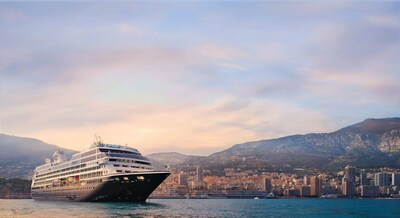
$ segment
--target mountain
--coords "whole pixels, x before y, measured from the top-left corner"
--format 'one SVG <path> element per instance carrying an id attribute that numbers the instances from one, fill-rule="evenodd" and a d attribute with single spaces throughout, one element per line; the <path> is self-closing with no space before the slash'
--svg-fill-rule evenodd
<path id="1" fill-rule="evenodd" d="M 31 174 L 33 169 L 38 165 L 43 164 L 46 158 L 52 158 L 55 151 L 59 150 L 63 150 L 67 157 L 70 158 L 75 151 L 70 150 L 59 147 L 55 145 L 48 144 L 42 141 L 36 139 L 6 135 L 4 134 L 0 134 L 0 177 L 11 178 L 17 177 L 20 178 L 29 178 Z"/>
<path id="2" fill-rule="evenodd" d="M 388 118 L 386 119 L 368 119 L 362 122 L 346 127 L 334 132 L 328 133 L 314 133 L 303 135 L 295 135 L 274 139 L 249 142 L 235 145 L 225 150 L 213 154 L 202 160 L 189 160 L 181 164 L 181 166 L 200 164 L 210 169 L 222 169 L 226 167 L 251 168 L 258 168 L 274 170 L 284 170 L 296 168 L 317 168 L 323 170 L 338 169 L 348 164 L 366 168 L 383 167 L 400 167 L 400 118 Z"/>
<path id="3" fill-rule="evenodd" d="M 387 118 L 385 119 L 369 119 L 330 133 L 314 133 L 303 135 L 293 135 L 280 138 L 242 143 L 206 157 L 180 154 L 175 152 L 150 154 L 148 156 L 156 168 L 163 168 L 167 165 L 180 170 L 194 170 L 197 165 L 201 165 L 216 174 L 223 172 L 224 168 L 258 169 L 276 171 L 285 171 L 297 168 L 316 168 L 322 170 L 337 170 L 348 164 L 364 168 L 391 167 L 400 168 L 400 118 Z M 70 157 L 75 151 L 64 149 L 55 145 L 47 144 L 39 140 L 0 134 L 0 177 L 13 177 L 28 178 L 35 166 L 43 163 L 45 158 L 51 158 L 54 152 L 61 149 Z"/>
<path id="4" fill-rule="evenodd" d="M 161 163 L 164 165 L 170 166 L 174 166 L 185 162 L 189 160 L 195 159 L 200 157 L 202 156 L 186 155 L 176 152 L 166 152 L 164 153 L 154 153 L 146 156 L 152 161 L 153 165 L 155 163 L 153 162 Z"/>

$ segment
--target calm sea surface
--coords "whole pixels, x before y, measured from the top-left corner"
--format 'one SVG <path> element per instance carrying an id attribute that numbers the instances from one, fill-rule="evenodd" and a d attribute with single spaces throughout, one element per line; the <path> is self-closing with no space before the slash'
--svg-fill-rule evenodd
<path id="1" fill-rule="evenodd" d="M 60 202 L 36 202 L 32 200 L 0 200 L 0 217 L 106 217 L 400 217 L 400 200 L 369 200 L 327 199 L 216 199 L 152 199 L 147 203 L 82 203 Z"/>

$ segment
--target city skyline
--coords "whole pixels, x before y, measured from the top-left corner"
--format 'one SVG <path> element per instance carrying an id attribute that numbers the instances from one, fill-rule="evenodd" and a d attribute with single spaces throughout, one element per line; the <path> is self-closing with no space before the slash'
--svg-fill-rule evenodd
<path id="1" fill-rule="evenodd" d="M 128 144 L 146 153 L 176 151 L 187 154 L 207 155 L 238 143 L 296 134 L 316 132 L 330 132 L 368 118 L 398 117 L 400 110 L 399 88 L 400 76 L 398 62 L 400 55 L 400 2 L 311 2 L 302 2 L 115 2 L 70 2 L 66 3 L 46 2 L 0 2 L 0 133 L 36 138 L 68 149 L 83 150 L 93 142 L 96 133 L 107 143 Z"/>

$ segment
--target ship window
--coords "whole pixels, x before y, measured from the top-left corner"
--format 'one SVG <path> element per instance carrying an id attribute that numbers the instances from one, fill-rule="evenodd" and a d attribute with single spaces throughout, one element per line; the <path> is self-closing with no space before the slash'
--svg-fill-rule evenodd
<path id="1" fill-rule="evenodd" d="M 94 156 L 90 156 L 92 157 L 88 157 L 80 160 L 82 161 L 80 162 L 86 162 L 91 161 L 96 159 L 96 157 Z"/>
<path id="2" fill-rule="evenodd" d="M 114 167 L 119 167 L 121 165 L 114 164 Z"/>
<path id="3" fill-rule="evenodd" d="M 122 165 L 122 167 L 129 167 L 126 165 Z"/>
<path id="4" fill-rule="evenodd" d="M 150 165 L 150 163 L 141 161 L 134 161 L 137 163 L 146 165 Z"/>
<path id="5" fill-rule="evenodd" d="M 115 172 L 122 172 L 122 170 L 118 170 Z"/>
<path id="6" fill-rule="evenodd" d="M 91 155 L 96 154 L 96 149 L 82 154 L 81 153 L 81 158 Z"/>
<path id="7" fill-rule="evenodd" d="M 144 180 L 145 178 L 142 176 L 138 176 L 136 177 L 140 180 Z"/>

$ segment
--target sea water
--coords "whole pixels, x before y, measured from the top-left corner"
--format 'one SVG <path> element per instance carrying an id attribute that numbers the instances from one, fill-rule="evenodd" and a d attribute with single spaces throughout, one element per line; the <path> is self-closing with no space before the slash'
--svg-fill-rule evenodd
<path id="1" fill-rule="evenodd" d="M 41 202 L 26 199 L 24 200 L 0 200 L 0 218 L 13 217 L 79 217 L 400 217 L 400 200 L 380 199 L 369 200 L 367 199 L 152 199 L 145 203 L 95 203 L 73 202 Z"/>

